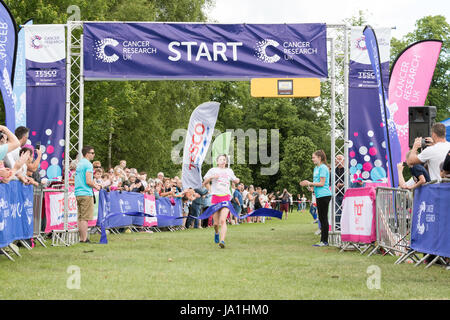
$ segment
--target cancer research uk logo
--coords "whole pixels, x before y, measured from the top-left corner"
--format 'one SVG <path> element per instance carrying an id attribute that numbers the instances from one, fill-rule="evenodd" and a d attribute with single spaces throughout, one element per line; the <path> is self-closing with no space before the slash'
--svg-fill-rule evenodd
<path id="1" fill-rule="evenodd" d="M 307 41 L 284 41 L 281 43 L 275 40 L 271 39 L 264 39 L 257 42 L 254 47 L 255 51 L 255 55 L 258 61 L 271 64 L 279 62 L 281 60 L 294 60 L 294 57 L 300 55 L 318 55 L 318 49 L 312 46 L 311 42 Z M 282 52 L 282 56 L 276 53 L 270 54 L 269 50 L 276 51 L 281 54 Z"/>
<path id="2" fill-rule="evenodd" d="M 29 38 L 29 43 L 30 47 L 36 50 L 37 50 L 54 45 L 62 45 L 65 41 L 61 36 L 57 35 L 41 35 L 35 34 Z"/>
<path id="3" fill-rule="evenodd" d="M 435 223 L 434 206 L 432 205 L 427 205 L 425 201 L 422 201 L 419 207 L 417 214 L 417 222 L 416 227 L 418 234 L 423 235 L 428 228 L 425 227 L 427 226 L 422 220 L 422 215 L 426 214 L 425 215 L 425 221 L 428 225 L 428 223 Z"/>
<path id="4" fill-rule="evenodd" d="M 30 46 L 35 49 L 39 49 L 43 48 L 42 39 L 42 37 L 38 35 L 35 35 L 30 38 Z"/>
<path id="5" fill-rule="evenodd" d="M 111 38 L 106 38 L 104 39 L 96 42 L 94 46 L 95 55 L 96 59 L 106 63 L 111 63 L 116 62 L 119 58 L 120 57 L 116 54 L 110 55 L 106 55 L 105 51 L 105 47 L 108 46 L 115 47 L 120 43 L 116 40 Z"/>
<path id="6" fill-rule="evenodd" d="M 143 55 L 157 54 L 157 49 L 151 46 L 150 41 L 146 40 L 125 40 L 120 43 L 116 39 L 110 38 L 106 38 L 104 39 L 95 41 L 94 48 L 94 53 L 96 60 L 106 63 L 114 63 L 120 59 L 119 55 L 115 53 L 108 55 L 106 52 L 108 47 L 116 47 L 121 44 L 122 50 L 122 56 L 123 60 L 133 60 L 134 55 L 145 54 Z"/>

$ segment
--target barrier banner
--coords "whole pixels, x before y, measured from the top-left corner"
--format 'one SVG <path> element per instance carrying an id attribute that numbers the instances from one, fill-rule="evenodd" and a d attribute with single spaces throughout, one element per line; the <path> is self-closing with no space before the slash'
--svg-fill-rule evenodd
<path id="1" fill-rule="evenodd" d="M 45 204 L 46 226 L 44 232 L 47 233 L 51 232 L 53 230 L 64 230 L 64 192 L 58 191 L 53 192 L 44 192 L 45 196 Z M 69 193 L 68 204 L 68 226 L 73 227 L 77 225 L 77 204 L 75 195 L 72 189 Z M 96 199 L 94 206 L 94 215 L 93 220 L 88 221 L 88 226 L 91 227 L 95 226 L 97 222 L 99 202 L 99 192 L 94 190 L 94 195 Z"/>
<path id="2" fill-rule="evenodd" d="M 153 195 L 144 194 L 144 212 L 147 214 L 151 215 L 156 216 L 156 205 L 155 196 Z M 143 226 L 146 227 L 150 227 L 157 226 L 157 217 L 153 217 L 145 216 Z"/>
<path id="3" fill-rule="evenodd" d="M 174 198 L 174 204 L 172 204 L 170 198 L 162 197 L 156 200 L 156 211 L 158 219 L 158 227 L 176 226 L 180 226 L 184 222 L 180 219 L 176 219 L 182 217 L 182 202 L 180 198 Z"/>
<path id="4" fill-rule="evenodd" d="M 134 23 L 84 23 L 83 31 L 84 37 L 84 73 L 86 80 L 112 79 L 117 80 L 144 79 L 183 79 L 212 80 L 216 79 L 239 80 L 268 77 L 272 78 L 284 77 L 324 78 L 328 77 L 327 68 L 326 25 L 322 23 L 308 24 L 217 24 L 195 23 L 154 23 L 150 22 Z"/>
<path id="5" fill-rule="evenodd" d="M 374 187 L 366 187 L 364 188 L 351 188 L 346 191 L 343 201 L 343 206 L 341 220 L 341 239 L 343 242 L 366 243 L 371 243 L 376 241 L 376 207 L 375 203 L 376 197 L 376 192 Z"/>
<path id="6" fill-rule="evenodd" d="M 393 114 L 390 112 L 387 92 L 385 89 L 386 86 L 383 82 L 383 74 L 381 65 L 381 61 L 379 49 L 378 40 L 374 30 L 370 26 L 366 26 L 363 31 L 364 36 L 367 49 L 377 84 L 378 92 L 378 98 L 379 108 L 384 129 L 383 132 L 384 139 L 386 142 L 386 152 L 388 163 L 387 162 L 388 180 L 393 188 L 398 186 L 398 173 L 395 169 L 397 164 L 401 161 L 401 150 L 396 127 L 392 117 Z"/>
<path id="7" fill-rule="evenodd" d="M 1 42 L 0 51 L 0 87 L 5 109 L 5 119 L 6 125 L 13 133 L 16 127 L 15 120 L 15 102 L 16 98 L 14 97 L 12 84 L 14 80 L 13 78 L 14 74 L 15 61 L 17 46 L 17 27 L 14 18 L 3 0 L 0 0 L 0 44 Z"/>
<path id="8" fill-rule="evenodd" d="M 41 143 L 42 158 L 39 171 L 41 178 L 46 177 L 51 180 L 62 180 L 62 167 L 65 139 L 66 79 L 66 69 L 65 30 L 64 26 L 32 25 L 25 27 L 26 57 L 26 77 L 27 81 L 26 98 L 26 112 L 27 126 L 30 130 L 29 138 L 32 144 Z"/>
<path id="9" fill-rule="evenodd" d="M 186 135 L 183 153 L 182 182 L 184 188 L 201 188 L 202 182 L 201 166 L 206 156 L 211 141 L 219 110 L 220 103 L 216 102 L 205 102 L 200 105 L 192 112 L 189 123 Z"/>
<path id="10" fill-rule="evenodd" d="M 414 196 L 413 213 L 411 229 L 411 248 L 419 252 L 447 257 L 450 257 L 450 216 L 449 212 L 450 204 L 450 183 L 435 184 L 425 185 L 414 190 Z"/>
<path id="11" fill-rule="evenodd" d="M 384 136 L 384 123 L 380 111 L 376 78 L 371 64 L 366 45 L 365 38 L 362 32 L 363 27 L 352 27 L 351 32 L 350 66 L 349 73 L 349 169 L 351 180 L 354 181 L 359 179 L 367 181 L 382 182 L 387 181 L 386 142 Z M 390 29 L 386 28 L 376 29 L 380 53 L 382 74 L 384 83 L 388 83 L 390 48 Z"/>
<path id="12" fill-rule="evenodd" d="M 402 51 L 396 59 L 391 69 L 389 85 L 389 98 L 390 110 L 396 126 L 401 148 L 401 159 L 405 161 L 407 152 L 409 151 L 409 132 L 408 109 L 411 106 L 423 106 L 425 102 L 442 45 L 442 41 L 438 40 L 424 40 L 412 44 Z"/>
<path id="13" fill-rule="evenodd" d="M 127 215 L 126 213 L 144 212 L 144 197 L 142 193 L 111 191 L 109 193 L 102 189 L 99 193 L 105 195 L 100 197 L 99 214 L 97 225 L 100 226 L 104 218 L 104 228 L 113 228 L 134 225 L 142 226 L 144 218 L 141 216 L 137 216 Z"/>
<path id="14" fill-rule="evenodd" d="M 18 181 L 12 181 L 6 184 L 0 184 L 0 248 L 8 246 L 12 242 L 18 240 L 29 239 L 33 237 L 34 218 L 33 217 L 33 186 L 29 185 L 27 186 Z"/>
<path id="15" fill-rule="evenodd" d="M 16 98 L 15 109 L 15 127 L 26 126 L 26 75 L 25 40 L 25 32 L 24 28 L 21 28 L 18 33 L 18 41 L 16 58 L 13 91 Z M 23 25 L 33 25 L 33 20 L 29 20 Z"/>

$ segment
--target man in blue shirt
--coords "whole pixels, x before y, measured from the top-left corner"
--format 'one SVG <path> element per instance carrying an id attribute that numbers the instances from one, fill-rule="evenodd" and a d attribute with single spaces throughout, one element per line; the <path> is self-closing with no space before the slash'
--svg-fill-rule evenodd
<path id="1" fill-rule="evenodd" d="M 93 165 L 91 163 L 95 156 L 94 149 L 90 146 L 84 146 L 82 149 L 83 158 L 77 163 L 75 178 L 75 194 L 77 202 L 78 218 L 78 226 L 80 237 L 80 243 L 87 243 L 91 242 L 87 239 L 88 221 L 93 219 L 94 207 L 94 196 L 92 188 L 101 189 L 100 185 L 96 184 L 93 178 Z"/>

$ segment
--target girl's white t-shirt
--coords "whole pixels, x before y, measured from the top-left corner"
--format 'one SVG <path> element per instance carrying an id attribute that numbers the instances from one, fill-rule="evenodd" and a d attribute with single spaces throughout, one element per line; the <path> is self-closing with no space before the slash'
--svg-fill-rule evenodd
<path id="1" fill-rule="evenodd" d="M 217 179 L 211 179 L 211 195 L 231 195 L 230 180 L 235 180 L 237 179 L 232 169 L 228 168 L 223 168 L 215 167 L 208 170 L 204 177 L 204 181 L 205 180 L 213 176 L 217 175 L 220 177 Z"/>

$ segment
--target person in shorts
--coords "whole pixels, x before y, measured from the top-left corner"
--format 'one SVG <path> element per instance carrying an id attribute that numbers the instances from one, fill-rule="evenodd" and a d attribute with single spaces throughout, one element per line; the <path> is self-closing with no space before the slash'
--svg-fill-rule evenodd
<path id="1" fill-rule="evenodd" d="M 75 194 L 77 203 L 78 219 L 77 217 L 80 240 L 81 243 L 87 243 L 91 242 L 87 239 L 88 221 L 93 220 L 94 208 L 94 194 L 92 188 L 101 189 L 101 186 L 94 182 L 92 161 L 95 155 L 94 149 L 90 146 L 84 146 L 82 149 L 83 158 L 78 163 L 76 167 L 75 180 Z"/>

